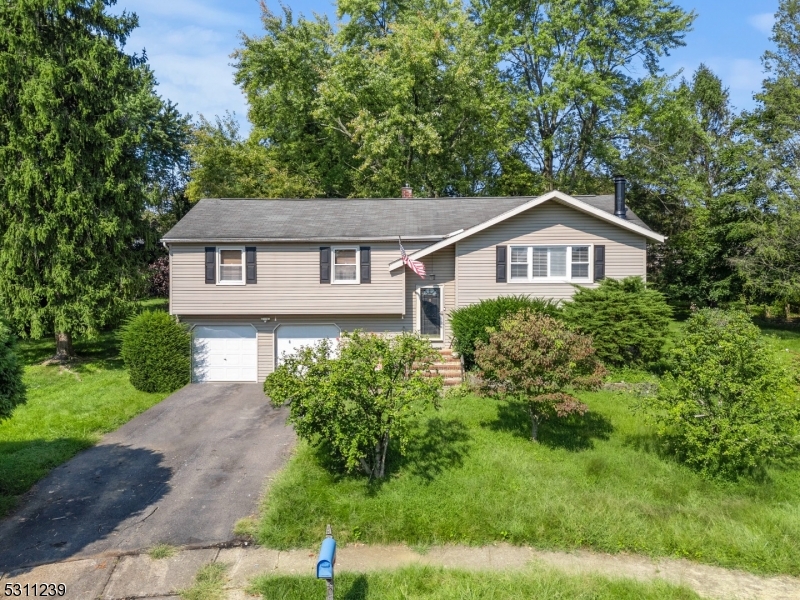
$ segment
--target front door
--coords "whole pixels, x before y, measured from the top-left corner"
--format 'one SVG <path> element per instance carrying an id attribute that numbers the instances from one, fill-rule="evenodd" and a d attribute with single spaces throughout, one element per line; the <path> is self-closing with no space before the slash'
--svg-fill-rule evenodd
<path id="1" fill-rule="evenodd" d="M 438 287 L 425 287 L 420 289 L 420 333 L 424 336 L 429 336 L 437 338 L 441 337 L 441 289 Z"/>

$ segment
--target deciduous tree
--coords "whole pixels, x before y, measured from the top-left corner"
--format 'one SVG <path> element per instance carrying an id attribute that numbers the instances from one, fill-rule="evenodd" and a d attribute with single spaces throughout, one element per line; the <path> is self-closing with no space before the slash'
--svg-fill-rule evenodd
<path id="1" fill-rule="evenodd" d="M 385 477 L 386 459 L 390 441 L 395 439 L 402 454 L 409 440 L 410 427 L 417 416 L 428 407 L 438 405 L 443 380 L 430 369 L 439 355 L 428 340 L 406 333 L 394 337 L 356 332 L 342 334 L 341 343 L 335 348 L 327 339 L 314 346 L 301 348 L 297 353 L 283 358 L 283 363 L 265 380 L 264 389 L 274 405 L 289 404 L 289 419 L 300 437 L 314 444 L 326 444 L 329 452 L 349 471 L 360 469 L 371 478 Z"/>
<path id="2" fill-rule="evenodd" d="M 475 358 L 484 378 L 484 389 L 487 393 L 523 403 L 527 409 L 531 424 L 531 439 L 536 442 L 540 423 L 547 419 L 585 413 L 589 409 L 570 392 L 581 389 L 596 389 L 601 383 L 606 371 L 596 356 L 591 337 L 571 331 L 560 321 L 529 309 L 523 310 L 502 320 L 498 331 L 490 333 L 488 344 L 479 340 L 476 345 Z"/>
<path id="3" fill-rule="evenodd" d="M 651 82 L 660 75 L 659 58 L 674 48 L 684 45 L 685 34 L 690 30 L 694 16 L 667 0 L 472 0 L 472 12 L 484 35 L 498 54 L 496 68 L 500 71 L 512 116 L 511 120 L 516 154 L 526 162 L 537 178 L 540 191 L 557 188 L 566 191 L 592 192 L 598 184 L 596 177 L 629 120 L 638 116 L 629 111 Z"/>
<path id="4" fill-rule="evenodd" d="M 704 473 L 734 478 L 795 454 L 800 446 L 800 409 L 795 382 L 789 372 L 761 340 L 758 328 L 742 312 L 705 309 L 693 314 L 671 352 L 672 371 L 663 379 L 657 400 L 648 399 L 647 407 L 658 427 L 658 433 L 681 460 Z"/>
<path id="5" fill-rule="evenodd" d="M 313 180 L 313 174 L 303 174 L 291 175 L 275 157 L 277 151 L 261 144 L 252 138 L 246 139 L 239 136 L 239 126 L 233 115 L 228 114 L 212 123 L 201 117 L 194 131 L 190 147 L 192 166 L 187 192 L 190 201 L 195 202 L 202 198 L 274 198 L 315 197 L 321 195 Z M 308 171 L 314 169 L 299 167 Z"/>

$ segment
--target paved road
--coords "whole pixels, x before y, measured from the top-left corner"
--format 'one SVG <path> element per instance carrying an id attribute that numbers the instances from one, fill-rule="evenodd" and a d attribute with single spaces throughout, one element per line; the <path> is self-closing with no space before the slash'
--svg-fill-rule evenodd
<path id="1" fill-rule="evenodd" d="M 267 479 L 283 465 L 295 441 L 294 433 L 285 423 L 286 411 L 271 408 L 259 384 L 198 384 L 186 387 L 107 436 L 96 446 L 85 451 L 53 471 L 26 495 L 20 507 L 0 524 L 0 572 L 18 567 L 110 551 L 143 549 L 160 542 L 178 545 L 230 541 L 235 521 L 254 513 Z"/>

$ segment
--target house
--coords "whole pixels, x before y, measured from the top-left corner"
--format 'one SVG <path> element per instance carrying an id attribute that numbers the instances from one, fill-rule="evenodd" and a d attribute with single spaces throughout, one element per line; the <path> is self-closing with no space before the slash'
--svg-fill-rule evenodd
<path id="1" fill-rule="evenodd" d="M 646 241 L 663 242 L 665 238 L 649 229 L 625 204 L 625 181 L 618 177 L 615 196 L 572 196 L 556 191 L 535 197 L 414 198 L 406 186 L 400 199 L 202 199 L 163 239 L 170 256 L 170 312 L 193 327 L 193 381 L 262 381 L 273 370 L 283 354 L 323 338 L 337 338 L 341 330 L 361 329 L 374 332 L 414 331 L 429 337 L 434 345 L 445 348 L 451 343 L 447 314 L 455 308 L 500 295 L 523 294 L 564 300 L 573 294 L 575 284 L 592 287 L 603 277 L 646 276 Z M 423 263 L 428 276 L 423 280 L 401 261 L 399 240 L 411 258 Z"/>

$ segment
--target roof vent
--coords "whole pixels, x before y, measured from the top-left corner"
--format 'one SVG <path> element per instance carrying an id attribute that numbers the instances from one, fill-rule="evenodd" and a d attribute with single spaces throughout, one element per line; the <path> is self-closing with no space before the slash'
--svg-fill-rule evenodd
<path id="1" fill-rule="evenodd" d="M 623 219 L 627 219 L 627 211 L 625 202 L 626 186 L 626 180 L 624 176 L 616 175 L 613 180 L 615 185 L 615 196 L 614 215 Z"/>
<path id="2" fill-rule="evenodd" d="M 413 191 L 409 184 L 407 182 L 401 189 L 401 197 L 404 198 L 413 198 Z"/>

